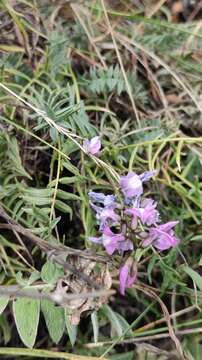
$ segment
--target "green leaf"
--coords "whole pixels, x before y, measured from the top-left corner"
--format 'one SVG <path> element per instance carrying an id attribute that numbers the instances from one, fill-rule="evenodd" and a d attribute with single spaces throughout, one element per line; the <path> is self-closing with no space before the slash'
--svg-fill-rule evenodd
<path id="1" fill-rule="evenodd" d="M 98 340 L 99 331 L 99 327 L 98 320 L 97 311 L 93 311 L 95 312 L 91 313 L 91 321 L 93 326 L 93 330 L 94 342 L 96 343 Z"/>
<path id="2" fill-rule="evenodd" d="M 71 207 L 59 200 L 56 200 L 55 203 L 55 208 L 56 208 L 62 212 L 65 213 L 69 213 L 71 218 L 72 216 L 72 211 Z"/>
<path id="3" fill-rule="evenodd" d="M 64 275 L 64 272 L 62 268 L 55 263 L 49 260 L 43 265 L 41 272 L 41 279 L 45 282 L 51 284 L 52 284 L 56 283 L 59 278 Z"/>
<path id="4" fill-rule="evenodd" d="M 116 313 L 107 305 L 103 305 L 102 310 L 109 320 L 113 329 L 117 334 L 119 336 L 121 336 L 123 332 L 123 328 L 119 318 L 118 318 Z"/>
<path id="5" fill-rule="evenodd" d="M 69 310 L 65 309 L 65 322 L 67 331 L 72 347 L 73 347 L 76 341 L 77 335 L 77 328 L 79 328 L 75 325 L 72 325 L 70 321 L 70 317 L 68 313 L 68 311 Z"/>
<path id="6" fill-rule="evenodd" d="M 128 328 L 127 335 L 128 336 L 133 336 L 133 332 L 131 328 L 130 327 L 129 323 L 127 322 L 123 316 L 116 312 L 115 313 L 119 321 L 122 328 L 122 330 L 124 333 L 125 336 L 127 334 L 125 333 Z"/>
<path id="7" fill-rule="evenodd" d="M 1 336 L 1 343 L 3 339 L 4 340 L 4 344 L 7 344 L 10 340 L 11 339 L 12 327 L 11 328 L 10 324 L 9 320 L 8 320 L 6 315 L 2 314 L 2 316 L 0 316 L 0 331 L 2 335 Z"/>
<path id="8" fill-rule="evenodd" d="M 79 196 L 75 194 L 71 193 L 58 189 L 57 192 L 57 198 L 65 200 L 81 200 L 80 196 Z"/>
<path id="9" fill-rule="evenodd" d="M 19 271 L 16 275 L 16 280 L 18 284 L 24 287 L 25 286 L 29 286 L 35 282 L 36 280 L 40 279 L 40 272 L 36 271 L 33 271 L 30 276 L 29 278 L 24 278 L 22 272 Z"/>
<path id="10" fill-rule="evenodd" d="M 42 300 L 41 303 L 41 307 L 45 320 L 47 328 L 49 332 L 51 338 L 54 343 L 58 344 L 60 340 L 63 335 L 65 327 L 65 318 L 64 309 L 60 307 L 55 306 L 53 303 L 48 300 Z"/>
<path id="11" fill-rule="evenodd" d="M 184 266 L 183 269 L 192 279 L 197 286 L 200 290 L 201 292 L 202 290 L 202 278 L 196 271 L 192 269 L 188 266 Z"/>
<path id="12" fill-rule="evenodd" d="M 40 305 L 40 301 L 36 299 L 20 298 L 13 302 L 13 312 L 16 326 L 20 337 L 22 341 L 27 347 L 32 348 L 35 342 L 36 338 L 39 321 Z"/>
<path id="13" fill-rule="evenodd" d="M 10 298 L 5 296 L 6 297 L 1 297 L 0 300 L 0 314 L 3 313 L 3 312 L 5 309 L 8 303 Z"/>
<path id="14" fill-rule="evenodd" d="M 20 154 L 19 146 L 16 138 L 15 137 L 11 138 L 7 137 L 8 139 L 8 149 L 7 154 L 9 158 L 8 162 L 9 162 L 10 167 L 12 170 L 14 176 L 20 176 L 25 177 L 31 180 L 32 178 L 23 167 L 21 159 Z"/>

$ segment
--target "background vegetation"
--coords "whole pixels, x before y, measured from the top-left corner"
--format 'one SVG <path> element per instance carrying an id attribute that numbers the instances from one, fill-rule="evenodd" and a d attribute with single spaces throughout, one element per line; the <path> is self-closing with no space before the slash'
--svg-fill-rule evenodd
<path id="1" fill-rule="evenodd" d="M 202 356 L 201 340 L 202 326 L 201 310 L 202 280 L 200 275 L 202 230 L 202 157 L 201 153 L 202 135 L 202 76 L 201 49 L 202 39 L 201 2 L 169 1 L 52 1 L 0 0 L 0 34 L 0 198 L 1 202 L 0 267 L 0 353 L 3 358 L 36 358 L 81 359 L 104 357 L 118 360 L 141 359 L 179 359 L 180 347 L 184 350 L 184 358 L 200 360 Z M 63 245 L 79 250 L 94 248 L 86 239 L 92 235 L 95 223 L 88 201 L 88 190 L 112 191 L 115 185 L 114 171 L 121 175 L 131 170 L 138 173 L 158 169 L 157 176 L 145 190 L 156 199 L 163 221 L 179 220 L 177 234 L 181 241 L 180 246 L 160 255 L 151 251 L 138 268 L 138 282 L 124 297 L 119 295 L 116 267 L 110 270 L 116 292 L 110 296 L 109 302 L 100 307 L 99 300 L 82 313 L 80 325 L 72 325 L 63 307 L 57 306 L 43 295 L 43 300 L 17 297 L 16 286 L 27 291 L 56 289 L 65 269 L 64 263 L 71 263 L 71 254 L 64 254 Z M 83 139 L 101 135 L 102 151 L 99 159 L 85 155 L 81 147 Z M 73 263 L 76 269 L 81 265 L 79 256 Z M 105 257 L 104 251 L 98 248 L 96 254 Z M 176 348 L 175 336 L 180 340 Z M 173 320 L 169 324 L 168 312 Z"/>

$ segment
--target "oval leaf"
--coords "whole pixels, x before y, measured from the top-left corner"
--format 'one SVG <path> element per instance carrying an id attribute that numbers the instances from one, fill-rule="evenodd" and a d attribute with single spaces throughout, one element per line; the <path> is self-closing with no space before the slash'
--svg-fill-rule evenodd
<path id="1" fill-rule="evenodd" d="M 65 326 L 65 322 L 64 309 L 60 307 L 55 306 L 51 301 L 47 300 L 42 300 L 41 303 L 41 307 L 45 320 L 47 328 L 49 332 L 50 336 L 53 341 L 53 342 L 57 344 L 60 340 L 64 332 Z"/>
<path id="2" fill-rule="evenodd" d="M 7 305 L 9 301 L 9 297 L 4 296 L 6 297 L 1 297 L 0 300 L 0 314 L 3 312 Z"/>
<path id="3" fill-rule="evenodd" d="M 107 304 L 103 305 L 102 310 L 107 318 L 108 318 L 114 331 L 115 331 L 118 336 L 121 336 L 123 332 L 123 328 L 121 322 L 120 324 L 120 319 L 118 318 L 116 313 L 107 305 L 105 305 Z"/>
<path id="4" fill-rule="evenodd" d="M 41 272 L 41 278 L 44 282 L 52 284 L 56 283 L 59 278 L 63 276 L 64 272 L 62 268 L 63 267 L 61 267 L 52 261 L 48 260 L 43 266 Z"/>
<path id="5" fill-rule="evenodd" d="M 98 320 L 97 311 L 93 311 L 95 312 L 91 313 L 91 321 L 93 326 L 93 330 L 94 342 L 97 343 L 98 339 L 99 331 L 99 327 Z"/>
<path id="6" fill-rule="evenodd" d="M 32 348 L 35 342 L 36 338 L 39 320 L 40 306 L 40 301 L 36 299 L 23 298 L 19 298 L 13 302 L 13 309 L 14 317 L 17 329 L 20 337 L 22 341 L 27 347 Z"/>
<path id="7" fill-rule="evenodd" d="M 196 285 L 200 290 L 201 292 L 202 290 L 202 278 L 196 271 L 192 269 L 188 266 L 184 266 L 183 268 L 186 273 L 190 276 Z"/>
<path id="8" fill-rule="evenodd" d="M 76 325 L 72 325 L 70 321 L 70 317 L 68 313 L 68 311 L 69 310 L 65 309 L 65 320 L 67 332 L 72 346 L 73 347 L 76 341 L 77 335 L 77 327 Z"/>

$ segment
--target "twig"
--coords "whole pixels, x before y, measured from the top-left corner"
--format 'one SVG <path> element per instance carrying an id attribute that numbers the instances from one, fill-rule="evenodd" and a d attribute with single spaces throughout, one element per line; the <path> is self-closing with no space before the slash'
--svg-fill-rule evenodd
<path id="1" fill-rule="evenodd" d="M 153 299 L 157 300 L 160 305 L 167 323 L 169 332 L 169 335 L 175 344 L 175 345 L 180 357 L 180 359 L 185 359 L 184 355 L 183 350 L 179 341 L 175 334 L 175 333 L 172 326 L 171 321 L 170 315 L 165 305 L 158 295 L 154 294 L 156 293 L 154 292 L 145 286 L 140 286 L 142 285 L 135 284 L 134 287 L 135 288 L 138 290 L 139 290 L 146 294 Z"/>
<path id="2" fill-rule="evenodd" d="M 35 285 L 34 289 L 33 286 L 25 289 L 17 285 L 9 285 L 5 286 L 0 286 L 0 297 L 5 297 L 16 298 L 22 297 L 38 299 L 45 299 L 56 303 L 63 306 L 69 301 L 72 300 L 92 298 L 96 297 L 109 296 L 115 293 L 115 291 L 113 290 L 101 290 L 75 294 L 66 294 L 60 291 L 60 293 L 57 289 L 51 292 L 44 292 L 40 291 L 40 285 L 37 290 Z M 44 284 L 42 288 L 43 290 L 44 286 Z"/>

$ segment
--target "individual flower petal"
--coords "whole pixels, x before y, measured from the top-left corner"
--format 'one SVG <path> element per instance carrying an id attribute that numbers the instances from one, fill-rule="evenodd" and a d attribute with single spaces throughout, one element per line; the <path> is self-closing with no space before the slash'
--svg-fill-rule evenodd
<path id="1" fill-rule="evenodd" d="M 108 226 L 106 226 L 103 231 L 103 244 L 108 254 L 111 255 L 117 250 L 120 250 L 120 243 L 125 241 L 125 238 L 123 234 L 122 233 L 118 234 L 114 234 Z"/>
<path id="2" fill-rule="evenodd" d="M 103 203 L 105 198 L 105 194 L 101 193 L 97 193 L 97 192 L 90 191 L 88 194 L 90 200 L 94 203 L 99 202 L 99 203 Z"/>
<path id="3" fill-rule="evenodd" d="M 138 175 L 134 172 L 130 172 L 125 176 L 121 176 L 120 179 L 120 186 L 123 193 L 125 197 L 127 202 L 129 202 L 128 200 L 134 197 L 139 197 L 142 195 L 143 191 L 143 182 L 147 181 L 153 176 L 156 174 L 156 171 L 147 171 L 149 172 L 145 172 L 142 174 Z"/>
<path id="4" fill-rule="evenodd" d="M 163 231 L 168 232 L 180 222 L 178 221 L 172 221 L 168 222 L 164 224 L 159 225 L 158 228 L 158 229 Z"/>
<path id="5" fill-rule="evenodd" d="M 175 221 L 173 221 L 165 224 L 159 225 L 158 227 L 154 227 L 150 228 L 148 237 L 142 242 L 143 247 L 145 247 L 151 244 L 158 249 L 162 251 L 178 245 L 180 241 L 175 235 L 173 229 L 173 227 L 179 222 Z"/>
<path id="6" fill-rule="evenodd" d="M 139 216 L 142 223 L 144 225 L 150 226 L 157 223 L 158 222 L 160 217 L 159 213 L 156 209 L 157 203 L 153 201 L 155 200 L 149 199 L 145 199 L 141 202 L 141 206 L 139 210 Z"/>
<path id="7" fill-rule="evenodd" d="M 100 226 L 100 230 L 101 230 L 107 225 L 117 225 L 117 224 L 120 219 L 120 215 L 116 214 L 114 210 L 118 205 L 115 201 L 115 196 L 111 195 L 104 195 L 103 193 L 89 192 L 89 194 L 90 204 L 92 208 L 96 213 L 96 217 Z"/>
<path id="8" fill-rule="evenodd" d="M 134 248 L 134 246 L 131 240 L 124 240 L 126 241 L 119 242 L 119 245 L 117 250 L 122 253 L 126 251 L 132 251 Z"/>
<path id="9" fill-rule="evenodd" d="M 120 269 L 119 273 L 120 289 L 120 293 L 123 295 L 125 295 L 125 289 L 127 288 L 131 288 L 136 280 L 137 276 L 137 267 L 136 265 L 130 257 L 126 262 Z"/>
<path id="10" fill-rule="evenodd" d="M 100 138 L 101 137 L 97 136 L 89 140 L 88 139 L 83 142 L 83 146 L 86 152 L 91 154 L 93 155 L 97 155 L 99 152 L 101 148 L 101 143 Z"/>
<path id="11" fill-rule="evenodd" d="M 102 236 L 100 237 L 90 237 L 89 236 L 88 241 L 95 243 L 102 244 L 103 241 Z"/>
<path id="12" fill-rule="evenodd" d="M 140 212 L 138 208 L 132 207 L 134 208 L 129 208 L 124 211 L 125 214 L 131 216 L 132 218 L 131 224 L 131 228 L 134 229 L 136 228 L 138 223 L 138 219 L 140 216 Z"/>
<path id="13" fill-rule="evenodd" d="M 159 220 L 159 213 L 156 209 L 157 203 L 153 202 L 155 201 L 151 199 L 144 199 L 139 206 L 134 206 L 125 210 L 125 214 L 132 216 L 132 220 L 131 225 L 132 229 L 135 229 L 137 226 L 137 219 L 139 218 L 141 221 L 143 225 L 152 226 L 150 225 L 156 224 Z"/>
<path id="14" fill-rule="evenodd" d="M 115 198 L 116 199 L 114 195 L 106 195 L 104 201 L 104 206 L 108 208 L 111 207 L 117 207 L 117 203 L 115 202 Z"/>
<path id="15" fill-rule="evenodd" d="M 100 207 L 101 211 L 97 212 L 96 217 L 100 225 L 100 229 L 102 230 L 106 225 L 116 225 L 120 220 L 120 216 L 117 214 L 116 214 L 114 210 L 110 208 L 101 208 Z"/>
<path id="16" fill-rule="evenodd" d="M 91 191 L 88 194 L 89 198 L 91 203 L 95 204 L 96 203 L 101 204 L 105 207 L 110 207 L 114 208 L 118 206 L 117 205 L 115 201 L 115 196 L 113 195 L 106 195 L 102 193 L 99 193 Z"/>
<path id="17" fill-rule="evenodd" d="M 137 174 L 133 172 L 129 172 L 126 176 L 121 176 L 120 179 L 120 186 L 123 193 L 126 198 L 131 198 L 135 196 L 139 196 L 142 195 L 143 191 L 143 189 L 142 182 L 140 178 Z"/>
<path id="18" fill-rule="evenodd" d="M 139 175 L 142 182 L 148 181 L 149 179 L 155 175 L 156 175 L 157 171 L 155 170 L 153 171 L 147 171 Z"/>
<path id="19" fill-rule="evenodd" d="M 115 251 L 119 251 L 121 253 L 125 252 L 123 251 L 133 250 L 133 245 L 132 241 L 128 240 L 127 241 L 122 233 L 117 234 L 113 233 L 109 226 L 105 226 L 103 230 L 103 234 L 101 238 L 102 239 L 100 242 L 100 238 L 89 238 L 89 240 L 95 242 L 100 243 L 101 241 L 106 250 L 109 255 L 112 255 Z"/>

